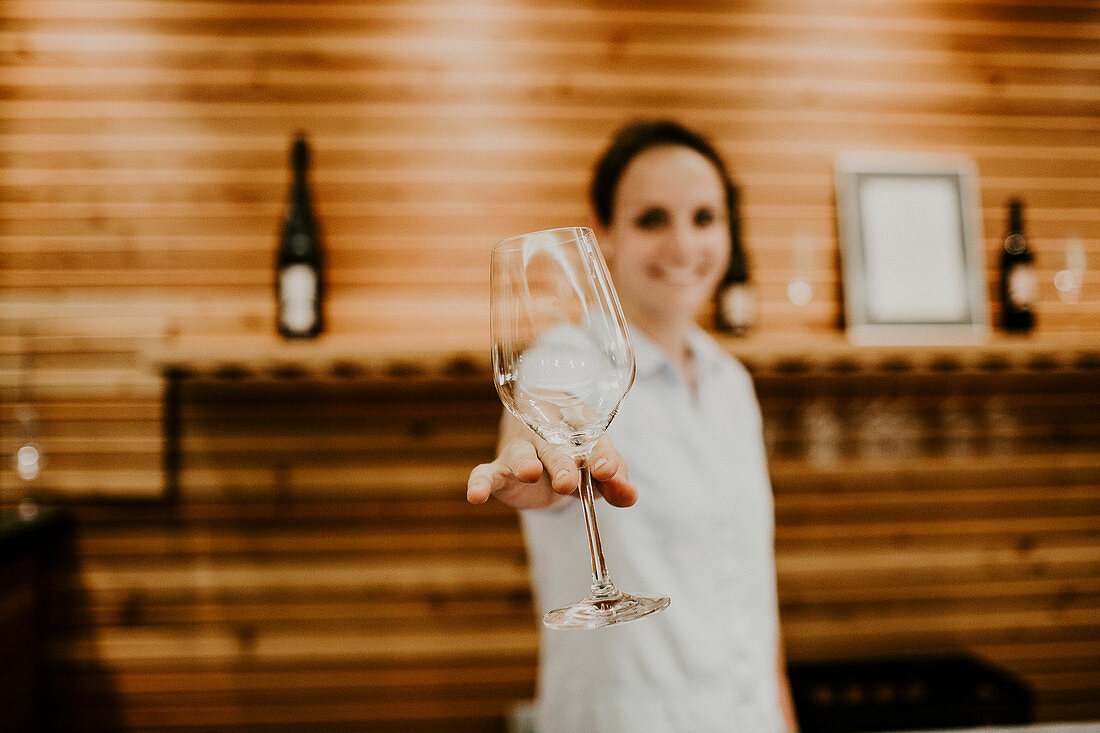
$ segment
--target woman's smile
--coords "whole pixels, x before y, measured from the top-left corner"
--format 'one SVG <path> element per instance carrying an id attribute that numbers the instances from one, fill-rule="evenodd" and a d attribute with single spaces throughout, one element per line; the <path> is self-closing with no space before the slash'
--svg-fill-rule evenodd
<path id="1" fill-rule="evenodd" d="M 704 260 L 694 265 L 676 265 L 664 263 L 651 263 L 646 268 L 647 275 L 652 279 L 659 282 L 675 286 L 688 287 L 695 285 L 701 282 L 710 282 L 713 266 Z"/>

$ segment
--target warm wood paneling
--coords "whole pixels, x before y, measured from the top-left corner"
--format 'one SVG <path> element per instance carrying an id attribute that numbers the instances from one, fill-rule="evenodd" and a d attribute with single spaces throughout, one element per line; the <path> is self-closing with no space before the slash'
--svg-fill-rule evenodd
<path id="1" fill-rule="evenodd" d="M 313 184 L 329 255 L 328 323 L 333 337 L 397 346 L 436 340 L 474 350 L 486 347 L 488 244 L 520 230 L 586 222 L 585 188 L 592 159 L 615 127 L 630 116 L 673 115 L 713 133 L 743 189 L 744 230 L 758 289 L 762 335 L 834 336 L 840 312 L 832 173 L 835 154 L 853 147 L 971 154 L 978 165 L 990 301 L 1007 197 L 1022 194 L 1040 275 L 1039 331 L 1096 346 L 1100 332 L 1100 176 L 1100 11 L 1092 0 L 749 1 L 695 0 L 662 10 L 640 2 L 546 2 L 122 0 L 8 0 L 0 5 L 0 504 L 11 504 L 23 487 L 10 466 L 28 414 L 46 461 L 33 489 L 74 506 L 80 526 L 73 612 L 60 615 L 56 658 L 85 727 L 112 727 L 117 710 L 132 727 L 292 730 L 313 722 L 335 730 L 369 720 L 396 730 L 492 730 L 508 699 L 530 695 L 534 644 L 514 516 L 461 505 L 464 472 L 491 451 L 497 402 L 477 375 L 428 379 L 405 363 L 391 373 L 358 371 L 287 398 L 287 379 L 185 387 L 180 505 L 146 506 L 162 492 L 162 380 L 146 357 L 181 338 L 258 339 L 274 333 L 273 255 L 288 183 L 287 154 L 292 132 L 307 129 L 315 146 Z M 1020 672 L 1038 687 L 1043 718 L 1097 717 L 1096 572 L 1095 361 L 953 370 L 854 383 L 827 362 L 835 395 L 797 370 L 762 378 L 779 513 L 781 580 L 795 659 L 883 649 L 970 647 Z M 1081 242 L 1087 266 L 1080 302 L 1062 302 L 1052 283 L 1072 241 Z M 810 278 L 816 298 L 806 307 L 787 302 L 786 283 L 796 274 Z M 504 574 L 494 591 L 485 574 Z"/>
<path id="2" fill-rule="evenodd" d="M 366 723 L 377 730 L 496 730 L 512 702 L 532 695 L 537 641 L 523 547 L 515 514 L 501 505 L 468 506 L 461 490 L 468 467 L 492 455 L 499 404 L 480 361 L 469 375 L 324 377 L 332 352 L 310 349 L 301 369 L 320 365 L 322 377 L 275 378 L 226 352 L 224 377 L 207 370 L 183 383 L 181 492 L 178 504 L 77 504 L 76 572 L 58 580 L 52 617 L 54 688 L 83 719 L 66 721 L 69 729 L 89 729 L 118 715 L 133 727 L 220 729 L 249 724 L 288 730 L 307 721 L 326 730 Z M 835 359 L 792 373 L 756 349 L 757 378 L 772 458 L 781 613 L 792 661 L 964 651 L 981 655 L 1032 685 L 1042 720 L 1090 719 L 1100 715 L 1100 471 L 1097 370 L 1066 363 L 1047 368 L 894 372 L 829 370 Z"/>

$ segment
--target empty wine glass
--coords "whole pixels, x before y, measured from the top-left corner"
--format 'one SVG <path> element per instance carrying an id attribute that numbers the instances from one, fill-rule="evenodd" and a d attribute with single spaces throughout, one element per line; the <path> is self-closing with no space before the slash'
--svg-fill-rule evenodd
<path id="1" fill-rule="evenodd" d="M 498 394 L 509 412 L 547 442 L 564 450 L 575 460 L 580 471 L 579 497 L 587 530 L 593 582 L 588 596 L 571 606 L 550 611 L 542 619 L 547 627 L 557 629 L 599 628 L 632 620 L 663 610 L 669 603 L 669 598 L 634 596 L 619 591 L 608 577 L 596 522 L 593 487 L 587 461 L 592 447 L 611 422 L 633 381 L 635 370 L 633 348 L 615 290 L 591 228 L 573 227 L 540 231 L 503 240 L 492 248 L 491 303 L 492 360 Z"/>

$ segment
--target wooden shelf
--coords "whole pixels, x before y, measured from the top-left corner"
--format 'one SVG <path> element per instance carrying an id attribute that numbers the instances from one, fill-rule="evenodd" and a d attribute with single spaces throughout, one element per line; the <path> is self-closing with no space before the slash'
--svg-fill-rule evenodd
<path id="1" fill-rule="evenodd" d="M 166 376 L 180 378 L 259 379 L 331 378 L 336 379 L 454 377 L 488 374 L 489 368 L 488 343 L 472 344 L 440 339 L 437 334 L 396 338 L 346 337 L 325 336 L 309 340 L 286 340 L 275 337 L 231 338 L 212 337 L 176 339 L 146 353 L 146 360 L 154 370 Z"/>
<path id="2" fill-rule="evenodd" d="M 785 494 L 817 490 L 823 486 L 838 486 L 849 492 L 865 490 L 893 489 L 899 486 L 923 490 L 938 486 L 955 485 L 974 488 L 999 484 L 1008 485 L 1014 482 L 1036 485 L 1055 485 L 1068 478 L 1072 482 L 1081 482 L 1094 477 L 1100 479 L 1100 453 L 1077 448 L 1057 451 L 992 454 L 978 451 L 965 455 L 947 455 L 895 456 L 880 458 L 841 458 L 825 462 L 814 462 L 799 458 L 769 459 L 769 471 L 773 481 Z"/>
<path id="3" fill-rule="evenodd" d="M 979 344 L 853 345 L 841 335 L 815 335 L 797 338 L 787 337 L 764 337 L 741 339 L 721 337 L 720 342 L 756 373 L 846 373 L 855 372 L 878 373 L 919 372 L 1094 370 L 1100 368 L 1100 336 L 1091 333 L 1086 336 L 1044 335 L 1021 337 L 998 336 Z"/>
<path id="4" fill-rule="evenodd" d="M 487 374 L 490 368 L 488 344 L 444 340 L 433 334 L 395 338 L 347 337 L 328 336 L 306 341 L 281 340 L 275 337 L 175 339 L 146 354 L 150 367 L 163 375 L 228 379 L 255 378 L 291 379 L 304 377 L 345 379 L 372 378 L 456 377 Z M 744 339 L 720 337 L 719 342 L 756 374 L 953 372 L 962 371 L 1014 372 L 1100 369 L 1100 336 L 1091 333 L 1082 336 L 1058 335 L 1013 338 L 1000 336 L 982 344 L 856 346 L 839 335 L 792 337 L 757 336 Z"/>

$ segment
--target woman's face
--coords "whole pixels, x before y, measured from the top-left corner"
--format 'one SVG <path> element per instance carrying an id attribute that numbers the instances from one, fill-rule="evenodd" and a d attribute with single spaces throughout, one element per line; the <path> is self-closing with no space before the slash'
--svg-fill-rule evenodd
<path id="1" fill-rule="evenodd" d="M 648 149 L 637 156 L 626 168 L 616 191 L 612 224 L 596 232 L 627 316 L 644 331 L 655 334 L 686 327 L 711 296 L 729 261 L 730 237 L 724 185 L 712 162 L 690 148 L 669 145 Z"/>

